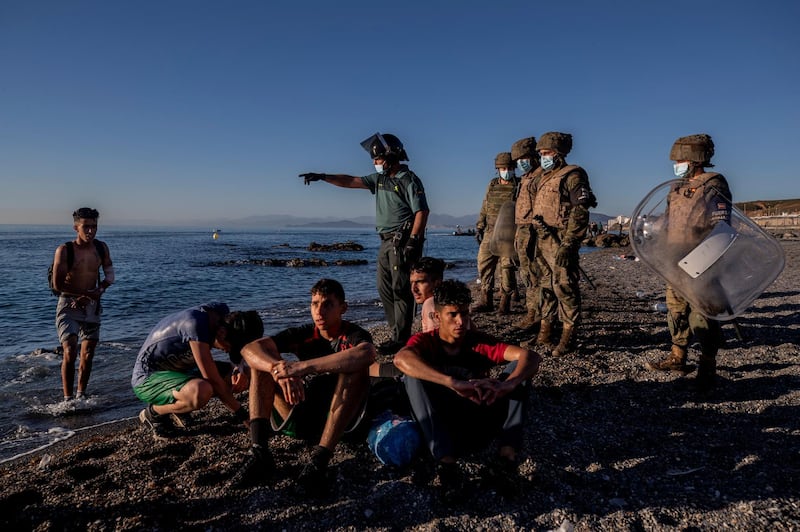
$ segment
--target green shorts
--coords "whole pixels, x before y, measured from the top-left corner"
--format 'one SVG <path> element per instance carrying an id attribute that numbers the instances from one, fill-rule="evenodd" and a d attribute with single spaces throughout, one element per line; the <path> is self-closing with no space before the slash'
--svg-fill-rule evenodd
<path id="1" fill-rule="evenodd" d="M 185 372 L 169 371 L 157 371 L 148 376 L 145 381 L 133 388 L 135 395 L 141 400 L 149 404 L 160 405 L 172 404 L 176 402 L 172 392 L 181 390 L 184 385 L 191 380 L 204 378 L 198 367 Z M 229 363 L 215 360 L 215 364 L 220 375 L 225 379 L 231 374 L 233 366 Z"/>

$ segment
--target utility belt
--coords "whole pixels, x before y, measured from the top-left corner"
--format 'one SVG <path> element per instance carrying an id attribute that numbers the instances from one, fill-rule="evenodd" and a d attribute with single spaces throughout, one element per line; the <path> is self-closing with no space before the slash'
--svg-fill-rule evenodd
<path id="1" fill-rule="evenodd" d="M 403 224 L 399 230 L 380 233 L 379 234 L 382 241 L 393 241 L 396 248 L 397 247 L 404 245 L 410 235 L 412 227 L 412 223 L 408 221 Z"/>

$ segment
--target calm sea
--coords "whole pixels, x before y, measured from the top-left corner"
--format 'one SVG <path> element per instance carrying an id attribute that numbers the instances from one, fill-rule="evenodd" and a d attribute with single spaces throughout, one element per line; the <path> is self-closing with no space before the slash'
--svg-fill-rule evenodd
<path id="1" fill-rule="evenodd" d="M 349 305 L 347 318 L 367 328 L 382 322 L 383 312 L 375 286 L 375 261 L 379 240 L 372 230 L 279 230 L 266 232 L 222 231 L 215 241 L 211 229 L 201 231 L 142 228 L 104 228 L 101 223 L 98 237 L 108 244 L 115 267 L 117 282 L 103 297 L 104 310 L 100 341 L 94 361 L 88 400 L 61 403 L 60 356 L 54 352 L 58 342 L 54 324 L 56 300 L 47 287 L 46 272 L 58 245 L 75 237 L 71 227 L 0 226 L 0 332 L 4 341 L 0 345 L 0 462 L 71 435 L 75 430 L 137 415 L 142 406 L 130 388 L 131 371 L 138 349 L 150 330 L 164 315 L 207 301 L 224 301 L 233 309 L 255 309 L 261 314 L 268 334 L 309 320 L 310 286 L 322 276 L 339 280 L 345 288 Z M 445 276 L 466 281 L 476 279 L 477 242 L 472 237 L 454 237 L 448 232 L 429 231 L 425 254 L 442 258 L 453 266 Z M 272 267 L 253 264 L 253 260 L 273 258 L 365 259 L 366 266 Z M 311 253 L 305 249 L 312 242 L 328 244 L 351 240 L 365 246 L 362 252 Z M 226 355 L 218 351 L 214 357 L 225 359 Z"/>

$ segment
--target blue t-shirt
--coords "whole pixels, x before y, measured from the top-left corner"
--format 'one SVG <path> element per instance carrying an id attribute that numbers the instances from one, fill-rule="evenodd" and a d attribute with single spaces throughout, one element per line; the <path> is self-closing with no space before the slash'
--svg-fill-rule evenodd
<path id="1" fill-rule="evenodd" d="M 397 174 L 392 177 L 382 174 L 375 173 L 361 177 L 362 182 L 376 197 L 376 228 L 379 233 L 393 232 L 401 230 L 406 222 L 412 222 L 416 212 L 429 210 L 423 185 L 419 178 L 403 164 Z"/>
<path id="2" fill-rule="evenodd" d="M 138 354 L 133 370 L 131 383 L 134 387 L 140 384 L 151 374 L 158 371 L 169 371 L 186 372 L 197 367 L 189 342 L 196 341 L 212 345 L 214 340 L 209 323 L 209 310 L 213 310 L 223 316 L 229 313 L 228 305 L 221 303 L 209 303 L 181 311 L 168 316 L 160 321 L 149 334 Z"/>

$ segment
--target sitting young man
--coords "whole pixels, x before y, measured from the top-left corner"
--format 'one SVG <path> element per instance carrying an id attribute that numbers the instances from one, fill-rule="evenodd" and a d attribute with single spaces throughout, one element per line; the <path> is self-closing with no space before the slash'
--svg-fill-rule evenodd
<path id="1" fill-rule="evenodd" d="M 421 322 L 422 332 L 432 331 L 440 326 L 435 316 L 435 311 L 433 297 L 435 288 L 442 283 L 445 264 L 443 260 L 430 257 L 423 257 L 412 266 L 410 276 L 411 290 L 416 304 L 421 305 Z"/>
<path id="2" fill-rule="evenodd" d="M 523 385 L 539 370 L 540 356 L 518 346 L 506 344 L 471 328 L 469 310 L 471 299 L 469 288 L 460 281 L 449 280 L 441 283 L 434 291 L 434 303 L 440 327 L 434 331 L 416 334 L 395 357 L 395 364 L 406 376 L 405 384 L 413 412 L 432 455 L 437 462 L 437 476 L 446 496 L 449 490 L 459 489 L 457 456 L 486 447 L 495 436 L 499 436 L 499 458 L 505 469 L 516 470 L 517 452 L 522 442 L 523 408 L 527 391 Z M 509 362 L 510 371 L 504 380 L 489 377 L 489 368 Z"/>
<path id="3" fill-rule="evenodd" d="M 317 444 L 313 446 L 297 480 L 301 488 L 312 494 L 322 493 L 326 489 L 327 467 L 335 448 L 348 426 L 357 419 L 364 407 L 369 387 L 368 367 L 375 360 L 375 351 L 370 334 L 363 329 L 342 319 L 347 307 L 343 286 L 335 280 L 322 279 L 311 288 L 311 312 L 313 324 L 287 329 L 275 335 L 252 342 L 242 349 L 243 357 L 251 369 L 250 392 L 250 432 L 252 443 L 251 454 L 232 482 L 235 487 L 243 487 L 267 481 L 274 468 L 268 444 L 273 413 L 300 438 Z M 281 356 L 290 353 L 296 356 Z"/>
<path id="4" fill-rule="evenodd" d="M 431 257 L 423 257 L 411 267 L 410 276 L 411 291 L 416 304 L 421 306 L 421 326 L 422 332 L 427 332 L 438 328 L 439 324 L 435 316 L 435 311 L 433 299 L 433 290 L 442 282 L 445 265 L 443 260 Z M 375 362 L 370 367 L 370 377 L 386 377 L 393 378 L 402 375 L 391 360 L 380 362 Z"/>
<path id="5" fill-rule="evenodd" d="M 231 313 L 226 303 L 208 303 L 172 314 L 160 321 L 149 334 L 138 354 L 134 367 L 131 381 L 135 395 L 149 405 L 139 415 L 140 422 L 152 429 L 155 438 L 162 439 L 171 436 L 172 421 L 182 422 L 177 416 L 203 408 L 215 395 L 243 422 L 247 421 L 247 411 L 234 396 L 229 378 L 233 368 L 230 363 L 216 362 L 211 355 L 211 347 L 226 351 L 235 364 L 241 360 L 240 350 L 247 343 L 263 335 L 263 323 L 256 311 Z"/>

